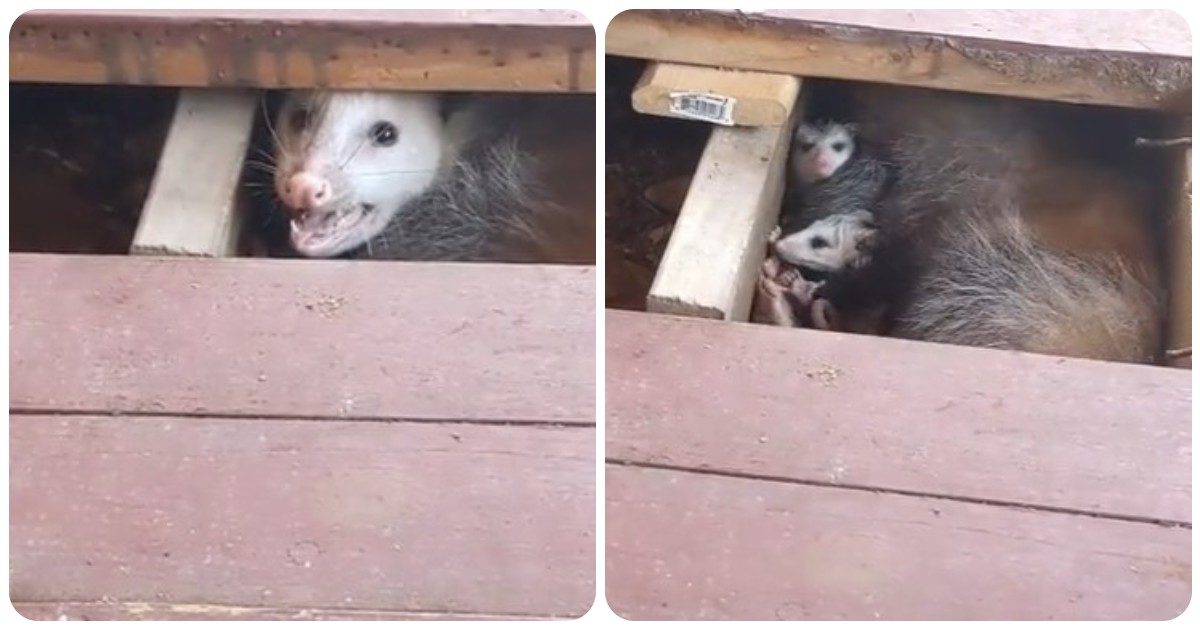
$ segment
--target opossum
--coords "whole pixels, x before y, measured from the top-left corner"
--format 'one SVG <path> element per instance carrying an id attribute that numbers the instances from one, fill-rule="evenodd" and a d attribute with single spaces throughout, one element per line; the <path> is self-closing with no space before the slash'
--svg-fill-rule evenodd
<path id="1" fill-rule="evenodd" d="M 1162 300 L 1151 273 L 1134 267 L 1114 253 L 1075 255 L 1048 246 L 1031 231 L 1022 213 L 1023 170 L 1036 158 L 1025 145 L 996 138 L 968 143 L 956 138 L 922 138 L 902 144 L 911 181 L 898 191 L 893 209 L 897 214 L 895 230 L 910 242 L 920 266 L 907 299 L 896 315 L 894 335 L 914 339 L 1128 362 L 1153 362 L 1160 351 Z"/>
<path id="2" fill-rule="evenodd" d="M 457 104 L 444 95 L 394 92 L 299 92 L 288 95 L 273 128 L 276 143 L 275 192 L 290 214 L 290 243 L 299 254 L 311 257 L 345 256 L 392 259 L 575 262 L 579 254 L 560 254 L 556 238 L 591 240 L 590 235 L 563 234 L 562 227 L 582 221 L 563 219 L 568 210 L 551 199 L 542 181 L 543 165 L 528 152 L 521 122 L 522 107 L 514 100 L 495 97 L 470 97 Z"/>
<path id="3" fill-rule="evenodd" d="M 812 264 L 811 236 L 837 230 L 843 243 L 858 236 L 871 244 L 854 262 L 825 268 L 835 274 L 815 291 L 802 290 L 812 303 L 827 299 L 842 318 L 858 309 L 884 309 L 880 326 L 894 336 L 930 341 L 1129 362 L 1153 362 L 1160 353 L 1163 298 L 1155 274 L 1112 253 L 1073 254 L 1048 246 L 1031 230 L 1021 210 L 1030 200 L 1029 181 L 1045 181 L 1059 166 L 1042 147 L 1044 130 L 1028 121 L 1007 104 L 993 109 L 979 102 L 959 101 L 943 112 L 935 111 L 883 142 L 894 178 L 885 195 L 870 209 L 872 222 L 857 224 L 849 212 L 842 221 L 815 222 L 792 235 L 794 245 L 809 244 L 807 254 L 791 257 L 796 264 Z M 781 241 L 773 247 L 777 255 L 806 251 Z"/>
<path id="4" fill-rule="evenodd" d="M 852 124 L 828 122 L 799 124 L 794 134 L 789 159 L 789 183 L 779 226 L 770 238 L 771 256 L 760 271 L 756 320 L 786 326 L 838 327 L 838 318 L 827 295 L 836 295 L 842 300 L 842 276 L 848 271 L 865 267 L 872 257 L 876 238 L 875 218 L 872 212 L 890 183 L 890 172 L 887 165 L 859 142 Z M 844 298 L 854 299 L 851 292 Z"/>
<path id="5" fill-rule="evenodd" d="M 829 122 L 806 122 L 797 125 L 789 154 L 789 178 L 779 224 L 785 236 L 830 216 L 870 211 L 886 191 L 891 179 L 889 166 L 859 140 L 853 124 Z"/>

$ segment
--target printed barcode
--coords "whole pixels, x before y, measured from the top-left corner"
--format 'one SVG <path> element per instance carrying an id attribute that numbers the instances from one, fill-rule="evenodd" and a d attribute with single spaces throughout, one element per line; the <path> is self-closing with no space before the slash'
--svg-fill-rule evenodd
<path id="1" fill-rule="evenodd" d="M 670 112 L 683 116 L 726 125 L 733 125 L 732 112 L 734 99 L 727 97 L 706 94 L 686 93 L 671 94 Z"/>

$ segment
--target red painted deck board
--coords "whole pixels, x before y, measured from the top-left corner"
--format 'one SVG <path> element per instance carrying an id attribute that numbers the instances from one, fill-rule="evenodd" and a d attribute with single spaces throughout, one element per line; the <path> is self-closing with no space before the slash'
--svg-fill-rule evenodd
<path id="1" fill-rule="evenodd" d="M 713 322 L 609 311 L 607 315 L 606 457 L 617 460 L 909 492 L 1025 504 L 1146 519 L 1191 522 L 1191 373 L 1175 369 L 1126 365 L 832 333 Z"/>
<path id="2" fill-rule="evenodd" d="M 393 418 L 594 424 L 595 270 L 589 267 L 340 261 L 171 259 L 10 254 L 10 406 L 16 410 L 306 417 Z"/>
<path id="3" fill-rule="evenodd" d="M 589 427 L 563 427 L 146 417 L 16 416 L 10 424 L 10 597 L 28 602 L 141 602 L 160 607 L 154 617 L 238 606 L 297 611 L 323 608 L 463 615 L 578 616 L 591 606 L 594 595 L 594 430 Z"/>
<path id="4" fill-rule="evenodd" d="M 629 619 L 906 619 L 910 620 L 1041 619 L 1171 619 L 1183 611 L 1191 596 L 1191 529 L 889 494 L 730 478 L 722 476 L 609 465 L 607 476 L 607 598 L 614 611 Z"/>

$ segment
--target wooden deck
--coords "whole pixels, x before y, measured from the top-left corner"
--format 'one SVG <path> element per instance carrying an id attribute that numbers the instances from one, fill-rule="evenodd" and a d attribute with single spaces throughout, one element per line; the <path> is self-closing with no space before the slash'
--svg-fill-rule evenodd
<path id="1" fill-rule="evenodd" d="M 1166 619 L 1182 613 L 1191 595 L 1191 393 L 1190 372 L 813 331 L 609 311 L 606 325 L 607 597 L 614 612 L 635 619 Z"/>
<path id="2" fill-rule="evenodd" d="M 628 10 L 615 16 L 606 30 L 606 54 L 719 67 L 967 91 L 1025 98 L 1187 112 L 1191 111 L 1191 68 L 1190 33 L 1186 20 L 1175 12 L 1157 10 L 1032 11 L 1028 10 L 786 10 L 772 11 Z"/>
<path id="3" fill-rule="evenodd" d="M 17 81 L 218 87 L 390 89 L 438 91 L 593 92 L 595 88 L 595 30 L 581 13 L 559 10 L 37 10 L 20 16 L 10 31 L 10 80 Z"/>
<path id="4" fill-rule="evenodd" d="M 595 591 L 594 268 L 575 267 L 331 261 L 174 259 L 11 254 L 10 595 L 20 613 L 34 618 L 384 619 L 576 617 L 591 607 Z"/>

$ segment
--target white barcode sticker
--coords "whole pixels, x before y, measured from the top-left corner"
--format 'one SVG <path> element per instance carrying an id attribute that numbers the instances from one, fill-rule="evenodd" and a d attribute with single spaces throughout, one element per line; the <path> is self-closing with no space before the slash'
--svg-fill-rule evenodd
<path id="1" fill-rule="evenodd" d="M 687 92 L 671 92 L 670 97 L 670 112 L 680 116 L 729 126 L 733 126 L 733 112 L 736 102 L 736 98 L 705 93 Z"/>

